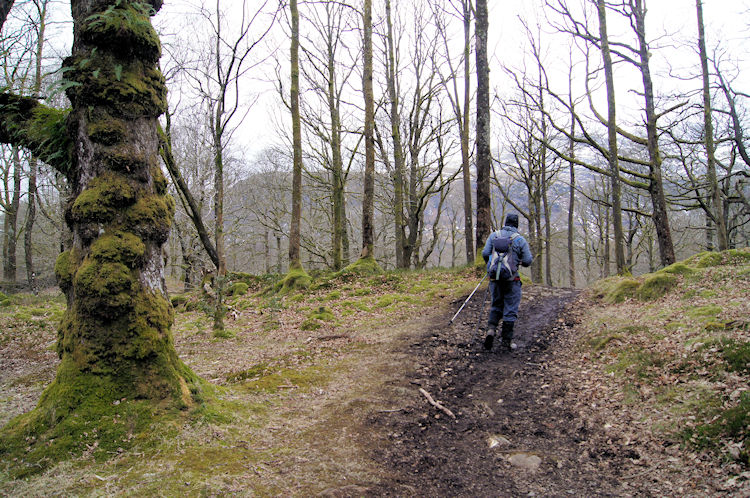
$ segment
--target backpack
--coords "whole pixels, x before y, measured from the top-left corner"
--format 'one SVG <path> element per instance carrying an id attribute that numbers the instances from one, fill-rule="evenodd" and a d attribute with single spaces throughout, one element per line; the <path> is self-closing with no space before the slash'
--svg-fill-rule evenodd
<path id="1" fill-rule="evenodd" d="M 517 232 L 508 237 L 496 237 L 493 241 L 492 253 L 488 272 L 490 279 L 495 280 L 510 281 L 514 279 L 519 266 L 512 248 L 513 240 L 519 236 Z"/>

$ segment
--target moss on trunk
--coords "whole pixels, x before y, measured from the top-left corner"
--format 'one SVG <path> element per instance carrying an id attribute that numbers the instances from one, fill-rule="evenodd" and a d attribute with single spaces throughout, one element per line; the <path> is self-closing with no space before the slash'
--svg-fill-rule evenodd
<path id="1" fill-rule="evenodd" d="M 175 202 L 166 192 L 166 182 L 159 165 L 157 119 L 165 107 L 166 88 L 157 64 L 160 52 L 159 40 L 150 22 L 148 4 L 126 0 L 72 0 L 75 43 L 66 74 L 72 83 L 66 91 L 73 105 L 67 119 L 67 128 L 73 147 L 68 175 L 73 196 L 66 211 L 66 220 L 73 233 L 73 247 L 59 256 L 54 270 L 69 305 L 60 325 L 57 349 L 62 361 L 55 380 L 45 391 L 36 409 L 12 421 L 1 431 L 0 458 L 23 456 L 16 475 L 42 467 L 81 450 L 82 433 L 96 432 L 97 447 L 108 451 L 128 445 L 123 432 L 133 434 L 150 425 L 154 412 L 161 409 L 183 409 L 194 405 L 198 398 L 200 381 L 177 357 L 172 336 L 173 311 L 166 292 L 161 256 L 174 212 Z M 122 417 L 124 426 L 112 422 Z"/>

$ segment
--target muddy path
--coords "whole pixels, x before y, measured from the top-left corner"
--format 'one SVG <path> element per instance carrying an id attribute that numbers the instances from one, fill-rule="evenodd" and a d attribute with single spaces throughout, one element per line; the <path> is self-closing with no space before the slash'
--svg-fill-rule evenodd
<path id="1" fill-rule="evenodd" d="M 410 363 L 404 378 L 391 381 L 394 396 L 401 396 L 402 408 L 374 413 L 366 421 L 372 431 L 382 434 L 384 439 L 373 448 L 373 458 L 390 471 L 390 477 L 367 492 L 373 495 L 468 496 L 586 496 L 669 495 L 668 489 L 645 482 L 639 453 L 627 445 L 609 440 L 604 424 L 598 424 L 579 411 L 580 401 L 573 402 L 575 388 L 557 366 L 559 353 L 575 347 L 571 335 L 578 312 L 578 291 L 531 286 L 525 289 L 515 336 L 519 348 L 513 353 L 496 352 L 481 351 L 482 330 L 474 335 L 484 292 L 478 292 L 452 326 L 448 321 L 463 300 L 456 302 L 451 312 L 434 318 L 423 331 L 407 338 L 402 347 Z M 429 404 L 420 387 L 455 415 L 455 419 Z M 482 311 L 480 326 L 485 326 L 487 304 Z"/>

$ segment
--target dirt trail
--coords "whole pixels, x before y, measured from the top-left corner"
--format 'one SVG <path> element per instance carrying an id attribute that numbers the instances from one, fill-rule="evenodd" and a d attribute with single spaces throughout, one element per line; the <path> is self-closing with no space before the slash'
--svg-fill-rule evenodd
<path id="1" fill-rule="evenodd" d="M 484 352 L 478 347 L 483 334 L 474 335 L 484 292 L 478 292 L 453 325 L 448 322 L 462 301 L 457 302 L 451 313 L 435 318 L 424 330 L 409 336 L 403 347 L 412 363 L 403 379 L 392 380 L 386 388 L 398 409 L 373 413 L 366 422 L 371 433 L 383 434 L 383 439 L 373 445 L 374 459 L 391 471 L 390 477 L 365 491 L 373 495 L 464 496 L 582 496 L 673 495 L 668 486 L 645 482 L 643 465 L 638 452 L 629 446 L 608 441 L 605 424 L 597 424 L 577 409 L 581 405 L 572 401 L 575 389 L 556 366 L 558 352 L 571 350 L 570 330 L 575 324 L 578 292 L 574 290 L 529 286 L 525 290 L 515 337 L 519 347 L 514 353 Z M 430 405 L 419 391 L 420 386 L 456 415 L 456 420 Z M 485 307 L 481 323 L 483 327 L 487 315 Z"/>

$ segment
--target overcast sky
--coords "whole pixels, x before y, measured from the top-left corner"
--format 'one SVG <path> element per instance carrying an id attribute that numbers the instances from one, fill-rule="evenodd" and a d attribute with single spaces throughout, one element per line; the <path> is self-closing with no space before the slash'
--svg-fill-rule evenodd
<path id="1" fill-rule="evenodd" d="M 554 85 L 562 92 L 567 90 L 567 70 L 562 68 L 567 64 L 569 39 L 565 35 L 555 34 L 545 18 L 546 10 L 540 7 L 542 0 L 490 0 L 489 38 L 489 50 L 491 58 L 491 81 L 495 95 L 505 96 L 511 86 L 502 69 L 503 65 L 521 67 L 526 48 L 526 38 L 518 17 L 524 17 L 532 26 L 540 22 L 547 54 L 545 62 L 549 67 Z M 696 25 L 695 0 L 648 0 L 647 35 L 653 42 L 652 70 L 657 84 L 657 93 L 670 93 L 678 82 L 667 75 L 670 69 L 684 75 L 698 71 L 698 59 L 696 53 Z M 743 74 L 748 74 L 750 58 L 750 0 L 704 0 L 704 14 L 707 31 L 707 44 L 711 52 L 719 43 Z M 243 135 L 255 137 L 250 143 L 245 144 L 251 153 L 276 140 L 269 113 L 280 114 L 278 98 L 270 84 L 265 87 L 261 81 L 268 75 L 255 75 L 251 88 L 262 97 L 248 114 L 243 125 Z M 165 4 L 154 23 L 165 33 L 190 34 L 191 26 L 184 21 L 187 12 L 194 11 L 198 1 L 165 0 Z M 634 106 L 637 113 L 637 101 L 627 102 L 637 97 L 631 90 L 638 87 L 639 81 L 633 70 L 622 65 L 616 69 L 618 92 L 618 110 Z M 58 6 L 57 20 L 69 21 L 50 31 L 56 47 L 69 46 L 72 37 L 68 3 Z M 615 14 L 610 14 L 610 35 L 613 39 L 626 33 L 630 27 L 617 23 Z M 743 76 L 739 79 L 738 86 L 748 90 L 750 80 Z M 288 40 L 281 39 L 278 43 L 284 50 L 288 50 Z M 239 4 L 241 0 L 222 0 L 223 5 Z M 567 0 L 571 6 L 578 5 L 584 0 Z M 261 0 L 248 0 L 248 4 L 261 4 Z M 392 0 L 396 10 L 400 0 Z M 299 9 L 306 8 L 302 2 Z M 375 0 L 375 9 L 380 10 Z"/>

